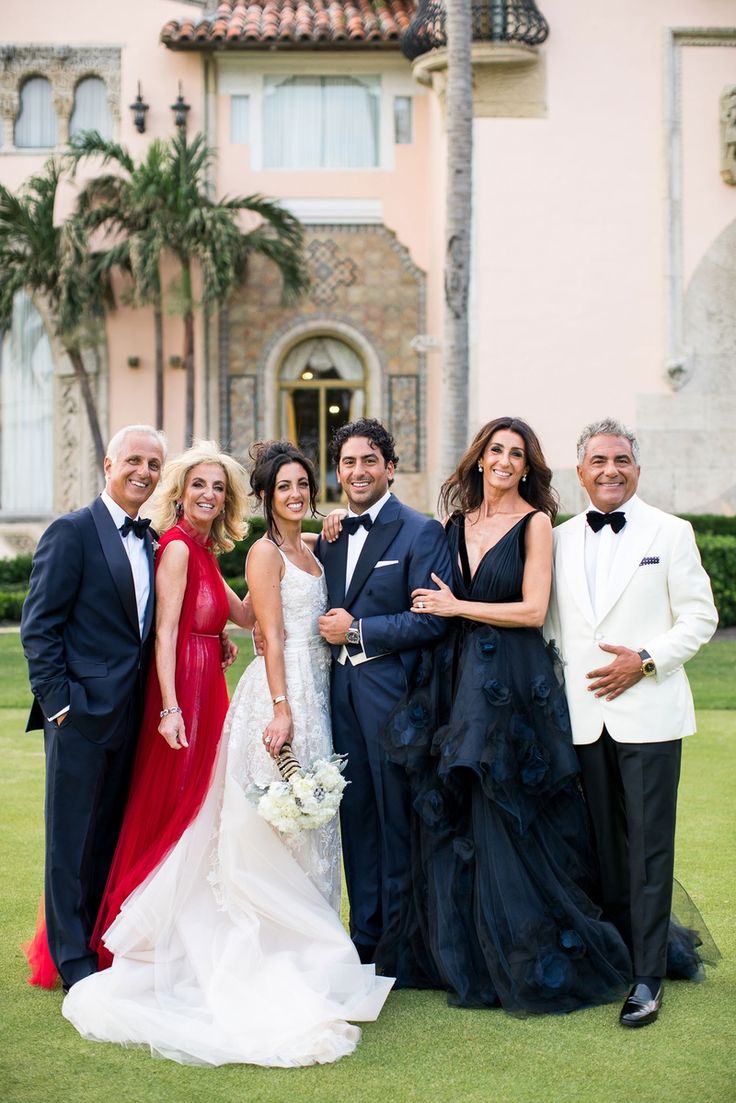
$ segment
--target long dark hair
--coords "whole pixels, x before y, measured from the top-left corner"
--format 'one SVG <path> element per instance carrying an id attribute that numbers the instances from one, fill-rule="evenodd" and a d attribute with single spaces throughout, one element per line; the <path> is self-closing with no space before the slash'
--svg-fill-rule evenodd
<path id="1" fill-rule="evenodd" d="M 554 523 L 558 508 L 558 496 L 551 486 L 552 473 L 546 462 L 537 436 L 526 422 L 516 417 L 507 416 L 494 419 L 481 428 L 460 460 L 454 472 L 442 485 L 439 497 L 439 507 L 441 515 L 448 516 L 458 510 L 466 514 L 479 508 L 483 501 L 483 474 L 478 469 L 478 464 L 494 434 L 500 430 L 509 430 L 521 436 L 524 442 L 528 470 L 526 480 L 519 483 L 519 492 L 522 498 L 535 508 L 547 514 Z"/>
<path id="2" fill-rule="evenodd" d="M 266 523 L 267 535 L 277 544 L 281 544 L 283 539 L 273 516 L 272 505 L 274 492 L 280 469 L 288 463 L 297 463 L 304 468 L 309 484 L 309 503 L 312 516 L 317 515 L 316 501 L 318 489 L 315 473 L 310 461 L 292 442 L 285 440 L 276 441 L 259 441 L 254 443 L 249 450 L 249 455 L 253 464 L 250 477 L 251 492 L 262 506 Z"/>

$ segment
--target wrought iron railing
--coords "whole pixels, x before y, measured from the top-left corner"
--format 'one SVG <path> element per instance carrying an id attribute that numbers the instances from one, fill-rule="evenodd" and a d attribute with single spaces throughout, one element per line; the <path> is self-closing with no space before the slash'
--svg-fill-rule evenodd
<path id="1" fill-rule="evenodd" d="M 536 46 L 545 41 L 549 32 L 549 25 L 533 0 L 472 0 L 472 37 L 474 42 L 515 43 Z M 412 60 L 434 48 L 446 45 L 445 12 L 445 0 L 420 0 L 414 19 L 400 38 L 401 50 L 408 59 Z"/>

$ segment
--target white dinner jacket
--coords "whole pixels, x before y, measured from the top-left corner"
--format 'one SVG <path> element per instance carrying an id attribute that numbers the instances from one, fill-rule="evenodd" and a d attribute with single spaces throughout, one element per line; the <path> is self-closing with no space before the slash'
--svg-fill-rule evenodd
<path id="1" fill-rule="evenodd" d="M 627 510 L 627 524 L 616 537 L 619 543 L 598 617 L 594 613 L 587 584 L 584 549 L 586 514 L 580 514 L 554 529 L 554 563 L 552 592 L 544 636 L 555 640 L 564 662 L 566 694 L 570 712 L 574 744 L 596 742 L 604 725 L 613 739 L 625 743 L 668 741 L 695 733 L 695 717 L 692 696 L 683 666 L 713 634 L 718 619 L 707 574 L 703 568 L 690 523 L 648 505 L 635 496 Z M 610 703 L 588 691 L 586 673 L 612 662 L 615 656 L 598 648 L 601 642 L 647 650 L 656 663 L 657 677 L 644 678 Z"/>

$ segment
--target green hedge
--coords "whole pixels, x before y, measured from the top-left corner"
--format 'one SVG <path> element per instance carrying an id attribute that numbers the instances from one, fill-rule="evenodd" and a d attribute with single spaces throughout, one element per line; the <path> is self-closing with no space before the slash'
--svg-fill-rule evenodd
<path id="1" fill-rule="evenodd" d="M 721 628 L 736 625 L 736 534 L 716 533 L 708 526 L 713 522 L 735 522 L 735 518 L 706 517 L 687 518 L 692 522 L 697 521 L 696 538 L 704 566 L 711 579 L 716 604 L 719 611 Z M 23 555 L 10 560 L 0 560 L 0 620 L 15 622 L 19 621 L 30 570 L 30 556 Z M 263 519 L 255 519 L 250 525 L 248 536 L 234 550 L 219 557 L 222 573 L 239 596 L 245 595 L 244 567 L 246 554 L 251 544 L 264 533 Z M 322 522 L 318 519 L 304 523 L 308 531 L 319 531 Z"/>
<path id="2" fill-rule="evenodd" d="M 720 617 L 720 627 L 736 626 L 736 536 L 705 534 L 697 533 L 696 540 L 701 554 L 703 565 L 710 577 L 715 601 Z"/>

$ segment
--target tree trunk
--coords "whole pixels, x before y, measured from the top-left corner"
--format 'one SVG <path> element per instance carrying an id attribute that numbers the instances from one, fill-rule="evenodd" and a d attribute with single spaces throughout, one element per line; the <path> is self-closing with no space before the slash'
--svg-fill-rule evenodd
<path id="1" fill-rule="evenodd" d="M 164 359 L 163 336 L 163 316 L 161 303 L 157 302 L 154 309 L 155 349 L 155 425 L 156 429 L 163 429 L 164 415 L 163 405 L 164 401 Z"/>
<path id="2" fill-rule="evenodd" d="M 86 412 L 93 443 L 99 471 L 103 471 L 105 454 L 105 446 L 101 433 L 95 400 L 91 388 L 90 379 L 85 367 L 81 353 L 78 348 L 65 346 L 65 350 L 73 367 L 75 375 L 79 384 Z"/>
<path id="3" fill-rule="evenodd" d="M 182 261 L 182 285 L 184 306 L 184 364 L 186 375 L 185 420 L 184 447 L 190 447 L 194 437 L 195 390 L 194 337 L 194 321 L 191 276 L 191 269 L 188 261 Z"/>
<path id="4" fill-rule="evenodd" d="M 469 357 L 468 304 L 471 255 L 473 110 L 472 83 L 472 17 L 470 0 L 447 0 L 447 79 L 446 94 L 447 164 L 445 293 L 441 455 L 448 468 L 453 467 L 468 445 Z"/>

